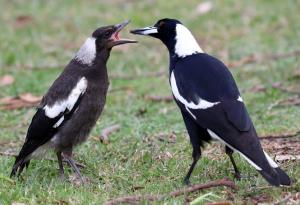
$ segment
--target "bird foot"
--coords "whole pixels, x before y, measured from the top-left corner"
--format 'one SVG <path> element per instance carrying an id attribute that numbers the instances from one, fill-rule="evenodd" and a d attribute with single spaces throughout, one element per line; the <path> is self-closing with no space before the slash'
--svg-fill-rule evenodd
<path id="1" fill-rule="evenodd" d="M 240 172 L 235 172 L 234 174 L 234 178 L 239 181 L 243 178 L 242 177 L 244 178 L 246 176 L 242 176 Z"/>
<path id="2" fill-rule="evenodd" d="M 184 178 L 183 183 L 183 184 L 187 186 L 190 185 L 190 181 L 189 178 Z"/>

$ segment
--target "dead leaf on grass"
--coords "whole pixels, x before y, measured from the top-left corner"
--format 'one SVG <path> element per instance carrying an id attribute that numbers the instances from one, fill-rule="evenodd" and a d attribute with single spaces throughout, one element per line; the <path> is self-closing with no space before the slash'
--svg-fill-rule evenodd
<path id="1" fill-rule="evenodd" d="M 261 92 L 265 92 L 266 91 L 266 87 L 263 85 L 258 84 L 254 86 L 249 89 L 249 92 L 255 92 L 253 93 Z"/>
<path id="2" fill-rule="evenodd" d="M 25 93 L 20 95 L 19 94 L 19 98 L 24 101 L 31 103 L 37 103 L 41 101 L 42 97 L 40 96 L 35 96 L 31 93 Z"/>
<path id="3" fill-rule="evenodd" d="M 81 179 L 77 176 L 78 175 L 74 173 L 70 175 L 69 176 L 69 180 L 71 184 L 78 187 L 79 186 L 80 186 L 85 184 L 89 184 L 91 181 L 88 177 L 84 176 L 82 176 L 83 178 L 84 184 L 83 184 L 82 183 Z"/>
<path id="4" fill-rule="evenodd" d="M 33 94 L 29 93 L 26 93 L 22 94 L 18 95 L 20 96 L 12 97 L 11 96 L 5 97 L 0 99 L 0 110 L 10 110 L 22 108 L 31 107 L 37 106 L 38 104 L 42 98 L 41 96 L 34 96 Z"/>
<path id="5" fill-rule="evenodd" d="M 18 28 L 22 28 L 27 26 L 33 22 L 34 20 L 35 19 L 31 16 L 27 15 L 19 15 L 21 16 L 17 16 L 14 23 L 14 27 Z"/>
<path id="6" fill-rule="evenodd" d="M 265 138 L 261 138 L 264 140 L 261 140 L 262 145 L 266 151 L 270 153 L 274 157 L 276 162 L 282 163 L 288 161 L 295 161 L 300 160 L 300 139 L 296 134 L 295 136 L 289 137 L 285 137 L 281 138 L 277 137 L 271 138 L 273 137 Z"/>
<path id="7" fill-rule="evenodd" d="M 210 1 L 206 1 L 204 2 L 203 2 L 197 5 L 199 6 L 196 7 L 196 11 L 198 15 L 202 15 L 207 13 L 212 10 L 213 6 L 212 2 Z"/>
<path id="8" fill-rule="evenodd" d="M 279 101 L 281 102 L 277 105 L 287 106 L 291 106 L 300 105 L 300 98 L 296 97 L 292 97 L 294 98 L 289 98 L 285 100 Z"/>
<path id="9" fill-rule="evenodd" d="M 172 158 L 173 156 L 170 152 L 166 151 L 167 152 L 163 152 L 159 154 L 159 155 L 154 158 L 157 160 L 164 160 Z"/>
<path id="10" fill-rule="evenodd" d="M 15 80 L 13 76 L 9 75 L 5 75 L 1 77 L 0 80 L 0 86 L 7 86 L 13 84 Z"/>

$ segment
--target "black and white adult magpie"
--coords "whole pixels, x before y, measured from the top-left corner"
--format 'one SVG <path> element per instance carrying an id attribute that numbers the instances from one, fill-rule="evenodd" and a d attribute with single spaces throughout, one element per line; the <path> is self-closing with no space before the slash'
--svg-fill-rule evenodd
<path id="1" fill-rule="evenodd" d="M 63 157 L 82 180 L 82 177 L 72 157 L 72 153 L 73 147 L 85 141 L 90 131 L 95 124 L 101 113 L 105 104 L 109 83 L 106 64 L 110 55 L 112 47 L 123 44 L 137 42 L 132 40 L 120 39 L 118 34 L 130 21 L 126 21 L 120 24 L 97 28 L 86 40 L 74 57 L 65 68 L 61 75 L 57 78 L 44 96 L 34 116 L 28 129 L 25 141 L 18 156 L 17 156 L 11 172 L 11 177 L 22 172 L 25 166 L 28 167 L 31 158 L 41 153 L 40 151 L 50 148 L 54 149 L 57 155 L 61 177 L 64 177 L 64 170 L 62 162 Z"/>
<path id="2" fill-rule="evenodd" d="M 229 157 L 233 165 L 236 177 L 240 177 L 240 173 L 237 168 L 233 158 L 232 153 L 236 151 L 261 173 L 264 178 L 271 184 L 276 186 L 283 185 L 290 185 L 290 179 L 286 173 L 278 167 L 278 166 L 263 150 L 260 143 L 255 129 L 246 109 L 245 105 L 234 80 L 228 68 L 219 60 L 205 53 L 204 53 L 191 33 L 180 21 L 168 18 L 159 20 L 154 26 L 133 30 L 130 33 L 141 35 L 146 35 L 160 39 L 168 48 L 170 61 L 169 70 L 170 71 L 169 80 L 174 98 L 181 111 L 190 139 L 193 149 L 193 162 L 185 178 L 185 183 L 189 183 L 190 176 L 195 166 L 201 155 L 201 147 L 204 142 L 208 142 L 212 139 L 216 139 L 225 144 L 225 150 Z"/>

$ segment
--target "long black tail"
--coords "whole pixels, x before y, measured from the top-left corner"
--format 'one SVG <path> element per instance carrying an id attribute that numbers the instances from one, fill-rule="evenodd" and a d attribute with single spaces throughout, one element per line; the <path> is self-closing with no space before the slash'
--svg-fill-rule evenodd
<path id="1" fill-rule="evenodd" d="M 33 140 L 27 140 L 29 141 L 25 142 L 18 156 L 17 156 L 11 172 L 10 177 L 12 177 L 16 175 L 18 172 L 18 175 L 20 175 L 25 167 L 27 168 L 29 166 L 30 160 L 30 156 L 39 146 L 39 144 L 31 141 Z"/>
<path id="2" fill-rule="evenodd" d="M 272 185 L 277 186 L 284 185 L 288 186 L 291 185 L 291 181 L 289 177 L 283 170 L 278 167 L 276 168 L 272 168 L 269 170 L 268 171 L 264 170 L 259 171 L 266 180 Z"/>

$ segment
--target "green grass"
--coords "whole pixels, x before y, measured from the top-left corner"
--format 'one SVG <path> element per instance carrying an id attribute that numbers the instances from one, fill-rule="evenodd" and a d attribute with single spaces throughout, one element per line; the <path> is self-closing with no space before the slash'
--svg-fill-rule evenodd
<path id="1" fill-rule="evenodd" d="M 183 187 L 182 180 L 191 162 L 191 149 L 179 111 L 174 103 L 156 103 L 144 99 L 143 95 L 171 95 L 167 77 L 168 65 L 168 53 L 159 41 L 143 37 L 133 36 L 123 31 L 123 36 L 137 39 L 140 43 L 113 50 L 108 65 L 110 75 L 137 75 L 143 72 L 155 72 L 165 68 L 166 76 L 137 78 L 131 80 L 111 79 L 110 89 L 117 89 L 129 85 L 132 90 L 122 90 L 109 93 L 105 109 L 88 141 L 75 149 L 75 158 L 87 166 L 81 172 L 91 180 L 90 184 L 78 187 L 59 180 L 57 162 L 33 160 L 31 165 L 19 180 L 7 180 L 14 158 L 0 155 L 0 204 L 10 204 L 15 201 L 30 204 L 100 204 L 108 199 L 126 195 L 139 194 L 162 194 Z M 265 1 L 261 0 L 249 1 L 213 1 L 213 9 L 207 14 L 199 16 L 195 10 L 200 1 L 191 0 L 184 3 L 178 0 L 170 1 L 78 1 L 8 1 L 0 0 L 1 13 L 0 18 L 1 29 L 0 36 L 0 75 L 11 74 L 16 80 L 13 85 L 1 88 L 0 97 L 13 96 L 26 92 L 42 95 L 62 70 L 88 35 L 99 26 L 118 23 L 126 19 L 133 20 L 127 29 L 155 24 L 159 18 L 168 17 L 178 18 L 190 28 L 205 51 L 227 62 L 236 60 L 251 54 L 285 53 L 298 49 L 300 44 L 299 1 Z M 241 90 L 245 90 L 243 96 L 258 132 L 261 135 L 300 131 L 300 109 L 296 106 L 275 107 L 266 111 L 272 103 L 291 96 L 271 87 L 274 82 L 282 82 L 284 86 L 296 86 L 300 81 L 291 77 L 300 65 L 299 56 L 279 60 L 242 66 L 231 70 Z M 268 187 L 264 179 L 242 159 L 235 155 L 238 165 L 243 173 L 252 177 L 236 182 L 238 189 L 234 191 L 224 188 L 216 188 L 190 195 L 191 199 L 227 200 L 230 195 L 235 204 L 254 197 L 265 195 L 273 202 L 282 199 L 281 192 L 300 192 L 300 162 L 288 162 L 282 165 L 295 182 L 291 188 L 276 188 Z M 13 149 L 18 150 L 22 143 L 34 109 L 22 109 L 11 111 L 0 111 L 0 138 L 1 150 Z M 202 183 L 227 176 L 233 179 L 230 162 L 220 147 L 214 144 L 206 147 L 211 154 L 202 156 L 190 180 L 194 183 Z M 116 123 L 121 125 L 121 131 L 110 136 L 110 143 L 106 145 L 95 140 L 103 128 Z M 155 136 L 159 133 L 167 134 L 176 133 L 176 144 L 159 141 Z M 32 17 L 32 21 L 20 27 L 16 25 L 15 18 L 23 15 Z M 169 204 L 183 204 L 184 197 L 167 198 L 165 202 Z M 256 85 L 266 86 L 266 92 L 255 93 L 246 91 Z M 155 159 L 167 151 L 172 154 L 172 158 Z M 138 115 L 140 109 L 147 109 L 143 116 Z M 143 187 L 136 191 L 134 187 Z M 201 198 L 206 193 L 210 193 Z"/>

